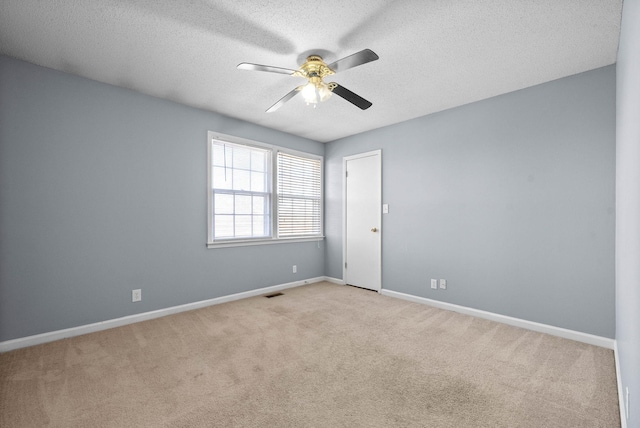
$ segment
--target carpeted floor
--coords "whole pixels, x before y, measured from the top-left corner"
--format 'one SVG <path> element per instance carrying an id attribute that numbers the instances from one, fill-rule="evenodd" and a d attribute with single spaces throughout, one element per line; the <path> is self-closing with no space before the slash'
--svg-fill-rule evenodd
<path id="1" fill-rule="evenodd" d="M 272 298 L 256 297 L 24 349 L 0 354 L 0 427 L 444 427 L 620 427 L 613 351 L 396 299 L 352 287 L 321 283 L 283 291 L 284 295 Z"/>

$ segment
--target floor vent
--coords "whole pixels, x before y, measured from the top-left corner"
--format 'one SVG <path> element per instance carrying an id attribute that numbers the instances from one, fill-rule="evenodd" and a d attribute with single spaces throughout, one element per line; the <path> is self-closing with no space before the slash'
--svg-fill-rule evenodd
<path id="1" fill-rule="evenodd" d="M 273 293 L 275 294 L 265 295 L 266 298 L 271 298 L 279 296 L 281 296 L 284 294 L 282 293 Z"/>

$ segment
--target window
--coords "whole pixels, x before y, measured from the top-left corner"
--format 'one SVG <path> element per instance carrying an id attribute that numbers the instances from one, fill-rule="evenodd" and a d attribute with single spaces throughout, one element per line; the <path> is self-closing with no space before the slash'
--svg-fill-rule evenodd
<path id="1" fill-rule="evenodd" d="M 211 160 L 212 168 L 212 188 L 213 240 L 243 238 L 262 238 L 271 236 L 270 201 L 270 155 L 270 151 L 254 147 L 244 146 L 221 141 L 212 140 Z"/>
<path id="2" fill-rule="evenodd" d="M 208 247 L 260 244 L 296 240 L 317 239 L 322 237 L 322 157 L 266 145 L 234 137 L 209 132 L 208 145 Z"/>

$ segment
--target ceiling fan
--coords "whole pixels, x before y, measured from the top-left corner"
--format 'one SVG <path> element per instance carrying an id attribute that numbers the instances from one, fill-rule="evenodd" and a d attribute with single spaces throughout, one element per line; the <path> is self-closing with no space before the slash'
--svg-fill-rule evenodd
<path id="1" fill-rule="evenodd" d="M 308 79 L 308 83 L 295 88 L 266 110 L 267 114 L 275 111 L 300 92 L 307 103 L 316 105 L 326 100 L 334 93 L 363 110 L 371 107 L 372 103 L 335 82 L 326 83 L 323 81 L 324 77 L 379 59 L 378 55 L 368 48 L 358 52 L 327 65 L 319 55 L 309 55 L 304 63 L 296 70 L 250 63 L 242 63 L 237 66 L 238 69 L 270 72 L 289 75 Z"/>

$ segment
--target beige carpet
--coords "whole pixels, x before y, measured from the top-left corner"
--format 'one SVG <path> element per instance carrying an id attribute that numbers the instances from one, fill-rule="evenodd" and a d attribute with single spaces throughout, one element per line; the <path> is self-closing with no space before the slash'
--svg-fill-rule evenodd
<path id="1" fill-rule="evenodd" d="M 400 300 L 355 288 L 322 283 L 284 291 L 282 296 L 252 298 L 7 353 L 0 355 L 0 427 L 479 427 L 620 427 L 613 351 Z"/>

